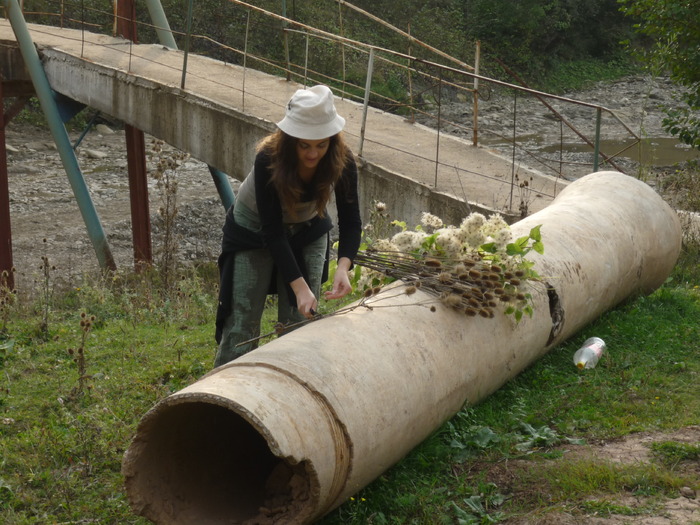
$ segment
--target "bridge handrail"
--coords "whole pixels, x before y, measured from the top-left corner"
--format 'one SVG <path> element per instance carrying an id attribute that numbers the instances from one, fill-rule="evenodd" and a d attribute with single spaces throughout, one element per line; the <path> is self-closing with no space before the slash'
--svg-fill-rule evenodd
<path id="1" fill-rule="evenodd" d="M 447 125 L 469 132 L 468 127 L 444 118 L 440 113 L 440 99 L 437 105 L 438 116 L 423 110 L 415 103 L 410 75 L 418 75 L 429 85 L 428 89 L 437 89 L 439 94 L 444 86 L 469 93 L 473 98 L 474 124 L 471 130 L 476 144 L 478 120 L 478 99 L 483 90 L 477 87 L 479 82 L 510 90 L 514 93 L 523 93 L 540 98 L 546 98 L 594 109 L 597 113 L 596 137 L 594 147 L 594 165 L 596 169 L 599 156 L 614 165 L 612 158 L 616 155 L 606 156 L 599 152 L 600 130 L 600 113 L 609 114 L 635 141 L 630 148 L 641 139 L 614 111 L 604 106 L 548 93 L 481 75 L 472 67 L 430 46 L 343 0 L 335 0 L 339 5 L 347 7 L 385 26 L 442 57 L 457 63 L 459 68 L 398 51 L 362 42 L 328 32 L 253 5 L 242 0 L 228 0 L 232 4 L 245 8 L 249 12 L 256 12 L 282 23 L 282 33 L 286 35 L 298 33 L 305 36 L 307 40 L 304 65 L 290 62 L 284 65 L 271 59 L 251 53 L 247 48 L 247 31 L 244 51 L 224 44 L 206 35 L 196 35 L 169 30 L 175 34 L 204 39 L 218 46 L 243 56 L 244 64 L 249 60 L 254 60 L 290 75 L 295 75 L 307 82 L 310 73 L 328 83 L 342 82 L 340 90 L 341 96 L 359 99 L 367 106 L 371 96 L 397 108 L 409 108 L 412 122 L 417 114 L 437 121 L 438 136 L 443 126 Z M 369 54 L 387 66 L 400 68 L 409 75 L 410 103 L 399 101 L 371 89 L 371 81 L 364 86 L 358 86 L 347 81 L 343 71 L 343 79 L 339 80 L 308 68 L 308 38 L 337 42 L 343 47 Z M 559 160 L 559 171 L 546 163 L 553 159 L 543 160 L 530 154 L 546 167 L 560 174 L 563 161 Z M 551 108 L 557 117 L 588 143 L 593 144 Z M 471 80 L 474 87 L 467 87 L 466 83 L 444 77 L 451 75 Z M 436 175 L 439 162 L 439 151 L 435 153 Z M 367 80 L 372 78 L 373 72 L 368 63 Z M 523 148 L 512 138 L 513 152 L 517 148 Z M 360 139 L 360 153 L 365 139 L 363 134 Z M 186 62 L 183 66 L 183 88 L 186 71 Z M 422 66 L 425 71 L 418 70 L 417 65 Z M 109 16 L 114 17 L 118 16 L 110 11 Z M 500 137 L 510 142 L 510 138 Z"/>

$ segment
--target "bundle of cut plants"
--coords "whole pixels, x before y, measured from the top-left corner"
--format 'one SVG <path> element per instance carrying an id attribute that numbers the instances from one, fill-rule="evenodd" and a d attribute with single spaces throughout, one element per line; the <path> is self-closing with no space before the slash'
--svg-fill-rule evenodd
<path id="1" fill-rule="evenodd" d="M 479 213 L 472 213 L 457 227 L 444 225 L 441 219 L 428 213 L 423 213 L 420 225 L 411 230 L 401 221 L 387 221 L 383 203 L 376 203 L 372 218 L 365 232 L 366 243 L 354 260 L 362 269 L 358 285 L 365 290 L 365 297 L 379 293 L 383 285 L 400 279 L 405 285 L 405 293 L 413 294 L 418 288 L 439 299 L 445 306 L 471 317 L 493 318 L 501 307 L 505 314 L 512 314 L 518 322 L 523 314 L 532 315 L 531 297 L 527 282 L 540 279 L 525 256 L 531 249 L 543 254 L 539 225 L 531 230 L 529 235 L 513 240 L 509 225 L 497 213 L 488 218 Z M 389 238 L 379 237 L 387 228 L 385 224 L 401 230 Z"/>

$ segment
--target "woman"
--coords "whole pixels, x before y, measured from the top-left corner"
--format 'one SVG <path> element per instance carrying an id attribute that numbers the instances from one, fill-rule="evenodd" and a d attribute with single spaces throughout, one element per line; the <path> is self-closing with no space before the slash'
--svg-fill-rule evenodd
<path id="1" fill-rule="evenodd" d="M 333 225 L 325 209 L 331 198 L 335 196 L 339 226 L 338 262 L 332 289 L 325 294 L 326 299 L 342 298 L 352 291 L 348 273 L 359 247 L 362 229 L 358 200 L 356 164 L 341 135 L 346 121 L 336 113 L 331 90 L 327 86 L 320 85 L 297 91 L 289 101 L 284 119 L 277 124 L 278 129 L 262 140 L 258 147 L 253 169 L 241 185 L 235 203 L 227 213 L 219 266 L 221 277 L 221 287 L 217 317 L 217 341 L 219 345 L 214 366 L 220 366 L 257 347 L 261 319 L 267 294 L 275 288 L 278 294 L 278 321 L 284 324 L 310 319 L 316 314 L 321 286 L 327 278 L 329 243 L 329 233 Z"/>

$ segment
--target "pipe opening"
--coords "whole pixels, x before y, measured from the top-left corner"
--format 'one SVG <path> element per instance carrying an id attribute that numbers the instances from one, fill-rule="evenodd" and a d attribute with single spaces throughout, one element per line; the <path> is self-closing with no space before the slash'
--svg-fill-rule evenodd
<path id="1" fill-rule="evenodd" d="M 306 507 L 309 497 L 309 482 L 304 463 L 293 466 L 273 454 L 264 438 L 241 416 L 224 407 L 202 402 L 190 402 L 164 406 L 144 421 L 125 459 L 124 468 L 127 488 L 132 504 L 137 512 L 158 523 L 185 524 L 197 523 L 262 524 L 291 519 Z"/>

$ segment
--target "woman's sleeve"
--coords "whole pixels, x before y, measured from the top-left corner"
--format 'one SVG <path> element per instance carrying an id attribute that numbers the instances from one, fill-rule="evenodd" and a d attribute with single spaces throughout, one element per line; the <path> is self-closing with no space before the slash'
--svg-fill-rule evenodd
<path id="1" fill-rule="evenodd" d="M 359 202 L 357 165 L 350 152 L 350 159 L 344 170 L 341 180 L 335 185 L 335 193 L 338 218 L 339 239 L 338 258 L 346 257 L 353 261 L 359 248 L 361 240 L 362 225 Z"/>
<path id="2" fill-rule="evenodd" d="M 255 186 L 256 200 L 262 228 L 263 241 L 270 252 L 285 282 L 290 283 L 303 275 L 292 252 L 284 227 L 281 202 L 273 184 L 270 184 L 271 172 L 269 168 L 270 160 L 268 155 L 260 153 L 256 156 L 255 165 Z"/>

